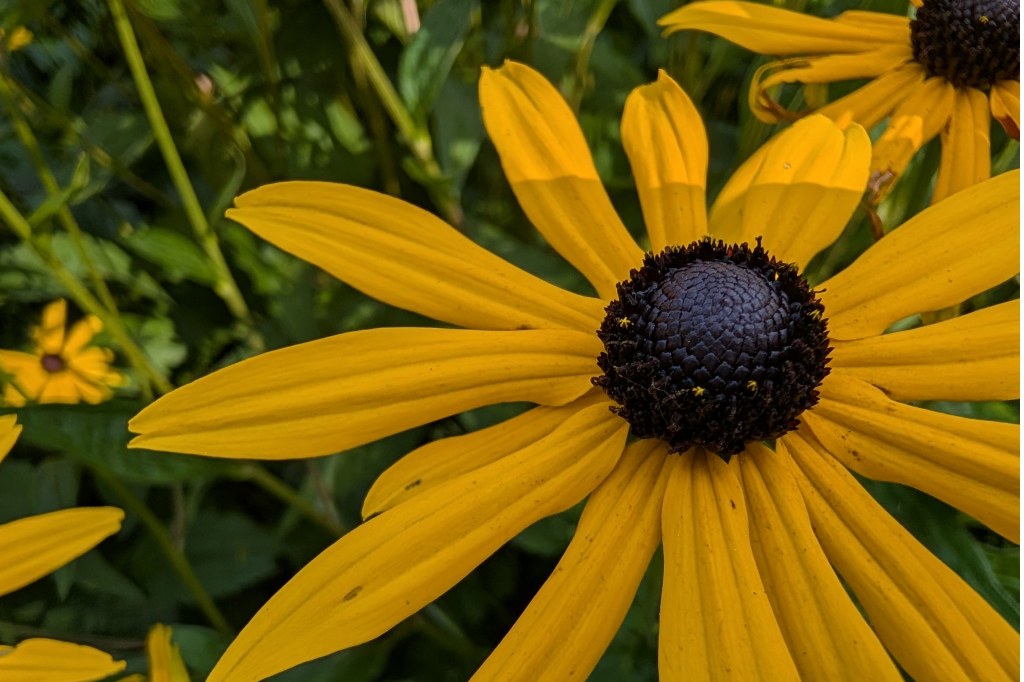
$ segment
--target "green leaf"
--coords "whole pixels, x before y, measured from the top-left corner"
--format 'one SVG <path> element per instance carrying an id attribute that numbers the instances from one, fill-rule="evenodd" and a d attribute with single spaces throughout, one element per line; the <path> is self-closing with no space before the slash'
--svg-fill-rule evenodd
<path id="1" fill-rule="evenodd" d="M 186 279 L 211 286 L 215 283 L 216 277 L 208 258 L 194 240 L 174 230 L 144 225 L 134 231 L 122 240 L 123 245 L 137 255 L 160 267 L 162 277 L 171 282 L 177 282 Z"/>
<path id="2" fill-rule="evenodd" d="M 127 401 L 112 401 L 98 405 L 39 405 L 27 407 L 19 411 L 19 421 L 25 426 L 20 439 L 25 443 L 49 451 L 67 454 L 84 464 L 101 468 L 126 480 L 145 483 L 169 483 L 189 480 L 214 474 L 219 468 L 218 462 L 204 458 L 134 449 L 127 450 L 129 435 L 126 422 L 141 408 L 140 404 Z"/>
<path id="3" fill-rule="evenodd" d="M 401 54 L 398 69 L 398 87 L 403 99 L 418 120 L 423 121 L 439 94 L 458 55 L 463 47 L 473 14 L 478 8 L 476 0 L 440 0 L 425 16 L 419 31 L 415 34 L 411 43 Z"/>

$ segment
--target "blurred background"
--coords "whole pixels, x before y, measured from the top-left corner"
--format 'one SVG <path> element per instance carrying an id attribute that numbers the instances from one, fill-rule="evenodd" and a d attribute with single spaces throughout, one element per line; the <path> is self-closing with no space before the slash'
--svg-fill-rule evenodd
<path id="1" fill-rule="evenodd" d="M 577 113 L 612 201 L 634 234 L 642 234 L 641 212 L 619 136 L 619 118 L 626 95 L 664 69 L 684 87 L 704 117 L 710 143 L 709 202 L 738 165 L 776 130 L 754 119 L 746 105 L 750 77 L 767 60 L 703 33 L 662 37 L 655 20 L 682 3 L 672 0 L 0 0 L 0 188 L 8 204 L 0 214 L 0 349 L 32 350 L 31 331 L 48 302 L 66 297 L 71 321 L 94 312 L 106 325 L 94 343 L 111 348 L 127 383 L 103 404 L 31 405 L 17 410 L 25 433 L 0 468 L 0 522 L 72 505 L 114 504 L 128 512 L 123 531 L 59 572 L 0 599 L 0 645 L 39 635 L 89 644 L 129 661 L 129 672 L 145 671 L 145 633 L 156 622 L 168 623 L 194 678 L 203 678 L 233 635 L 277 588 L 334 539 L 359 523 L 361 499 L 378 473 L 407 451 L 431 440 L 483 427 L 523 410 L 521 404 L 488 408 L 437 422 L 340 455 L 286 463 L 249 463 L 127 450 L 126 420 L 159 394 L 258 352 L 360 328 L 434 323 L 380 304 L 264 242 L 222 216 L 237 194 L 262 184 L 285 179 L 320 179 L 369 187 L 426 208 L 500 256 L 550 281 L 586 293 L 589 285 L 549 248 L 519 210 L 482 126 L 476 92 L 480 68 L 518 59 L 541 71 L 559 88 Z M 380 639 L 278 676 L 278 680 L 466 680 L 504 634 L 554 566 L 573 532 L 577 509 L 530 527 L 445 596 Z M 894 484 L 868 487 L 902 522 L 1012 622 L 1019 620 L 1019 550 L 938 501 Z M 655 560 L 628 617 L 592 680 L 656 680 L 660 561 Z M 926 206 L 938 161 L 937 140 L 920 153 L 879 212 L 890 228 Z M 810 278 L 817 282 L 857 256 L 873 240 L 869 219 L 859 210 L 838 244 L 811 263 Z M 906 0 L 790 0 L 773 4 L 829 17 L 851 8 L 907 14 Z M 988 419 L 1019 420 L 1017 402 L 931 404 L 935 409 Z M 993 173 L 1019 166 L 1019 144 L 992 126 Z M 826 91 L 783 90 L 782 101 L 793 107 L 852 89 L 850 84 Z M 967 310 L 1020 296 L 1016 280 L 967 302 Z"/>

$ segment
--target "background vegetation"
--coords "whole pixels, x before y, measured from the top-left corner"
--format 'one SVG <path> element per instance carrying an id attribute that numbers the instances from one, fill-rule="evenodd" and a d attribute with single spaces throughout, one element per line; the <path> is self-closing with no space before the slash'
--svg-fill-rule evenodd
<path id="1" fill-rule="evenodd" d="M 418 444 L 495 422 L 523 408 L 507 406 L 452 417 L 337 456 L 278 464 L 225 461 L 127 450 L 126 420 L 156 395 L 260 351 L 360 328 L 431 323 L 377 303 L 222 218 L 234 196 L 253 187 L 281 179 L 322 179 L 371 187 L 425 207 L 508 260 L 560 285 L 586 292 L 588 285 L 544 244 L 516 204 L 481 125 L 476 89 L 480 67 L 514 59 L 533 65 L 559 86 L 579 116 L 603 178 L 625 222 L 639 235 L 642 217 L 619 136 L 619 116 L 627 93 L 665 69 L 682 84 L 701 110 L 711 140 L 710 197 L 773 130 L 753 119 L 746 106 L 747 85 L 761 59 L 723 41 L 695 33 L 662 38 L 654 21 L 679 3 L 675 0 L 60 0 L 2 0 L 0 9 L 0 188 L 11 204 L 0 226 L 0 348 L 23 348 L 45 302 L 66 296 L 73 317 L 98 311 L 108 324 L 98 342 L 112 347 L 131 383 L 102 405 L 37 405 L 18 410 L 25 434 L 0 470 L 0 522 L 71 505 L 111 504 L 128 511 L 122 532 L 54 575 L 0 600 L 0 644 L 40 635 L 88 643 L 129 661 L 129 671 L 144 671 L 143 638 L 153 622 L 168 623 L 195 678 L 204 677 L 231 637 L 272 593 L 323 547 L 359 522 L 359 506 L 376 473 Z M 280 675 L 280 680 L 465 680 L 501 637 L 556 563 L 571 535 L 577 510 L 529 528 L 438 602 L 372 643 Z M 1018 549 L 932 498 L 898 486 L 871 484 L 870 489 L 907 526 L 1015 624 L 1019 616 Z M 660 561 L 655 561 L 624 626 L 594 675 L 595 680 L 655 680 Z M 924 207 L 939 156 L 935 142 L 926 149 L 880 211 L 890 227 Z M 869 222 L 860 211 L 839 243 L 811 267 L 819 280 L 871 243 Z M 852 8 L 905 13 L 906 0 L 790 0 L 774 3 L 827 16 Z M 993 419 L 1018 420 L 1018 403 L 934 404 L 936 409 Z M 1019 165 L 1019 147 L 995 124 L 991 133 L 997 171 Z M 1013 281 L 968 304 L 979 307 L 1020 295 Z M 31 43 L 11 51 L 19 27 L 31 31 Z"/>

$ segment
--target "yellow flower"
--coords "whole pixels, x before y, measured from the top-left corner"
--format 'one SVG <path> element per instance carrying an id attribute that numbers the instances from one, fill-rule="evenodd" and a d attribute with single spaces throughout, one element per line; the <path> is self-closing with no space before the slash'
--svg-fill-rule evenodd
<path id="1" fill-rule="evenodd" d="M 120 509 L 108 507 L 66 509 L 25 518 L 0 525 L 0 596 L 14 591 L 48 574 L 81 555 L 118 530 L 124 515 Z M 124 662 L 113 660 L 108 654 L 90 647 L 44 638 L 22 640 L 17 646 L 0 646 L 0 678 L 6 682 L 86 682 L 103 679 L 124 669 Z M 21 430 L 13 415 L 0 416 L 0 462 L 10 450 Z"/>
<path id="2" fill-rule="evenodd" d="M 6 350 L 0 350 L 0 375 L 7 374 L 8 379 L 3 391 L 1 404 L 14 407 L 24 406 L 27 401 L 42 403 L 77 403 L 82 401 L 93 404 L 112 398 L 112 387 L 124 385 L 124 376 L 110 367 L 114 354 L 107 348 L 87 347 L 95 335 L 102 330 L 102 322 L 95 316 L 89 315 L 76 322 L 66 334 L 66 301 L 60 299 L 47 305 L 43 313 L 41 325 L 32 331 L 35 349 L 32 353 Z"/>
<path id="3" fill-rule="evenodd" d="M 1016 300 L 910 331 L 882 334 L 893 323 L 919 311 L 945 308 L 1006 280 L 1017 272 L 1018 171 L 987 181 L 908 221 L 812 293 L 796 272 L 839 236 L 867 183 L 870 143 L 864 129 L 810 116 L 779 135 L 741 167 L 705 214 L 707 142 L 700 116 L 685 94 L 667 75 L 629 95 L 622 122 L 623 140 L 635 176 L 652 251 L 646 258 L 617 216 L 595 170 L 585 139 L 565 101 L 541 75 L 510 62 L 481 76 L 480 93 L 485 124 L 521 207 L 554 248 L 591 281 L 597 297 L 566 292 L 502 261 L 430 214 L 397 199 L 356 187 L 307 181 L 270 185 L 240 196 L 230 215 L 255 233 L 384 302 L 466 329 L 400 328 L 361 330 L 266 353 L 214 373 L 161 398 L 131 421 L 137 447 L 225 457 L 282 459 L 327 455 L 482 405 L 524 401 L 539 406 L 496 426 L 421 446 L 383 473 L 364 501 L 365 522 L 312 560 L 257 613 L 219 661 L 209 680 L 254 680 L 374 638 L 437 598 L 528 525 L 589 498 L 573 540 L 553 574 L 475 679 L 585 679 L 617 630 L 659 543 L 665 558 L 659 645 L 661 678 L 901 679 L 887 651 L 916 679 L 1015 679 L 1019 636 L 988 604 L 893 520 L 847 471 L 915 486 L 968 512 L 1005 537 L 1018 540 L 1018 426 L 939 414 L 897 401 L 1002 399 L 1016 397 L 1019 308 Z M 813 402 L 827 342 L 835 348 L 816 406 L 790 418 L 792 406 Z M 727 342 L 704 338 L 684 349 L 677 338 L 717 330 Z M 855 594 L 871 625 L 850 599 L 833 566 Z"/>
<path id="4" fill-rule="evenodd" d="M 686 29 L 708 31 L 760 54 L 792 57 L 761 67 L 751 83 L 750 105 L 757 118 L 770 123 L 801 114 L 786 110 L 770 97 L 769 90 L 784 83 L 820 84 L 869 78 L 868 84 L 816 110 L 842 124 L 854 121 L 870 129 L 891 114 L 885 130 L 874 146 L 871 184 L 883 196 L 917 151 L 939 134 L 943 151 L 932 201 L 937 202 L 990 176 L 989 110 L 1013 138 L 1019 139 L 1020 106 L 1019 93 L 1019 0 L 926 0 L 915 0 L 916 19 L 876 12 L 848 11 L 830 20 L 749 2 L 720 1 L 694 2 L 672 12 L 659 21 L 669 33 Z"/>

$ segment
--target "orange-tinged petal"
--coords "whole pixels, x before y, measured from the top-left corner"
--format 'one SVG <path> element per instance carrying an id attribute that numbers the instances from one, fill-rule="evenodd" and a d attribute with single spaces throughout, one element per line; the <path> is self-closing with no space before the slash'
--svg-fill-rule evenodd
<path id="1" fill-rule="evenodd" d="M 627 278 L 630 270 L 640 263 L 642 254 L 617 215 L 600 181 L 584 136 L 565 100 L 543 76 L 525 65 L 508 62 L 496 71 L 484 66 L 479 85 L 483 119 L 490 138 L 497 150 L 506 175 L 524 212 L 555 250 L 580 271 L 591 283 L 602 298 L 614 298 L 616 283 Z"/>
<path id="2" fill-rule="evenodd" d="M 362 515 L 365 519 L 391 508 L 437 485 L 498 460 L 531 445 L 550 434 L 569 416 L 584 407 L 600 403 L 610 404 L 602 391 L 594 390 L 578 400 L 561 407 L 537 407 L 504 422 L 474 432 L 433 441 L 410 452 L 382 473 L 376 480 L 364 500 Z"/>
<path id="3" fill-rule="evenodd" d="M 17 424 L 16 415 L 4 415 L 0 417 L 0 462 L 4 461 L 3 460 L 13 447 L 22 429 L 21 425 Z"/>
<path id="4" fill-rule="evenodd" d="M 1009 400 L 1019 398 L 1020 300 L 1013 300 L 951 319 L 909 330 L 847 342 L 834 340 L 831 364 L 833 370 L 849 374 L 881 388 L 891 398 L 902 401 L 921 400 Z"/>
<path id="5" fill-rule="evenodd" d="M 465 410 L 496 403 L 522 401 L 553 405 L 565 404 L 588 392 L 601 348 L 597 335 L 565 330 L 483 331 L 415 328 L 389 328 L 353 332 L 269 352 L 208 375 L 157 400 L 131 420 L 129 428 L 140 435 L 132 441 L 132 446 L 210 456 L 285 459 L 324 455 L 346 450 Z"/>
<path id="6" fill-rule="evenodd" d="M 666 446 L 655 440 L 643 440 L 628 447 L 618 465 L 587 502 L 572 542 L 553 572 L 516 623 L 472 678 L 481 682 L 490 680 L 557 681 L 587 678 L 621 625 L 660 539 L 660 521 L 662 501 L 669 471 Z"/>
<path id="7" fill-rule="evenodd" d="M 896 108 L 890 121 L 881 137 L 875 142 L 871 168 L 873 176 L 879 178 L 880 195 L 890 188 L 898 176 L 902 174 L 914 154 L 942 130 L 953 112 L 956 90 L 945 78 L 932 77 L 911 91 Z"/>
<path id="8" fill-rule="evenodd" d="M 120 509 L 108 507 L 66 509 L 20 519 L 0 525 L 0 555 L 5 559 L 0 564 L 0 595 L 12 592 L 52 572 L 91 549 L 101 541 L 119 530 L 124 514 Z"/>
<path id="9" fill-rule="evenodd" d="M 915 62 L 910 62 L 884 74 L 849 94 L 816 110 L 816 113 L 826 116 L 843 126 L 855 121 L 869 130 L 892 112 L 901 103 L 908 93 L 915 91 L 919 85 L 923 83 L 927 76 L 923 68 Z"/>
<path id="10" fill-rule="evenodd" d="M 172 632 L 170 628 L 161 624 L 157 624 L 151 628 L 146 641 L 147 656 L 149 663 L 149 682 L 189 682 L 189 676 L 178 647 L 172 643 Z"/>
<path id="11" fill-rule="evenodd" d="M 851 19 L 842 14 L 837 20 L 830 20 L 750 2 L 719 1 L 691 2 L 663 17 L 658 22 L 669 34 L 681 30 L 698 30 L 712 33 L 757 53 L 775 55 L 860 52 L 882 44 L 903 42 L 909 39 L 909 28 L 905 17 L 902 22 L 889 20 L 865 23 L 865 13 L 861 12 Z"/>
<path id="12" fill-rule="evenodd" d="M 812 116 L 801 120 L 775 137 L 748 159 L 725 185 L 715 202 L 709 218 L 711 234 L 729 243 L 753 243 L 759 236 L 764 238 L 763 245 L 771 254 L 782 260 L 796 263 L 802 270 L 818 251 L 829 245 L 839 236 L 856 207 L 866 188 L 870 155 L 870 142 L 864 130 L 855 125 L 842 132 L 832 121 L 820 116 Z"/>
<path id="13" fill-rule="evenodd" d="M 89 383 L 77 381 L 72 373 L 65 371 L 48 373 L 41 391 L 34 397 L 35 401 L 41 404 L 76 404 L 87 398 L 93 398 L 95 387 Z M 99 402 L 102 400 L 87 400 L 87 402 Z M 83 393 L 83 383 L 85 389 Z"/>
<path id="14" fill-rule="evenodd" d="M 66 313 L 66 300 L 59 299 L 47 305 L 43 310 L 41 324 L 33 332 L 33 336 L 41 354 L 60 354 L 63 348 L 65 335 Z"/>
<path id="15" fill-rule="evenodd" d="M 957 192 L 989 178 L 991 166 L 989 132 L 991 124 L 988 99 L 984 93 L 973 88 L 957 89 L 951 116 L 940 134 L 942 148 L 941 161 L 931 203 L 936 203 Z"/>
<path id="16" fill-rule="evenodd" d="M 825 306 L 831 337 L 838 339 L 852 339 L 878 335 L 894 322 L 915 313 L 947 308 L 1013 277 L 1019 271 L 1018 250 L 1020 170 L 1013 170 L 969 188 L 944 201 L 921 212 L 867 250 L 850 266 L 820 285 L 819 296 Z"/>
<path id="17" fill-rule="evenodd" d="M 786 83 L 799 83 L 810 84 L 829 83 L 861 78 L 873 78 L 897 69 L 913 57 L 909 45 L 883 45 L 862 53 L 850 54 L 835 54 L 818 57 L 797 57 L 770 63 L 758 68 L 752 80 L 748 98 L 751 109 L 759 119 L 769 123 L 774 123 L 780 120 L 781 105 L 770 96 L 770 89 Z M 857 118 L 853 122 L 865 124 Z"/>
<path id="18" fill-rule="evenodd" d="M 442 484 L 374 518 L 354 530 L 316 557 L 259 610 L 218 663 L 207 682 L 261 679 L 301 663 L 375 638 L 444 593 L 508 540 L 535 521 L 573 506 L 598 486 L 610 472 L 622 453 L 628 428 L 624 421 L 610 414 L 602 404 L 581 410 L 545 439 L 506 458 Z"/>
<path id="19" fill-rule="evenodd" d="M 973 589 L 918 542 L 869 495 L 838 462 L 822 453 L 821 446 L 806 439 L 802 430 L 788 433 L 777 442 L 777 454 L 795 459 L 801 473 L 798 478 L 816 534 L 829 559 L 856 596 L 878 636 L 903 669 L 916 680 L 1018 680 L 1019 656 L 1019 635 Z"/>
<path id="20" fill-rule="evenodd" d="M 404 201 L 362 188 L 323 182 L 286 182 L 268 185 L 241 195 L 226 215 L 277 246 L 317 266 L 380 301 L 461 327 L 485 329 L 570 328 L 592 331 L 604 316 L 600 301 L 567 292 L 525 272 L 482 248 L 435 216 Z"/>
<path id="21" fill-rule="evenodd" d="M 708 141 L 700 115 L 684 91 L 664 71 L 660 71 L 657 82 L 634 90 L 627 98 L 622 120 L 622 140 L 633 172 L 652 249 L 655 253 L 672 244 L 686 245 L 705 236 L 707 232 L 707 211 L 705 193 L 708 159 Z"/>
<path id="22" fill-rule="evenodd" d="M 821 390 L 820 403 L 802 417 L 822 445 L 846 466 L 867 477 L 912 486 L 944 501 L 971 515 L 1008 539 L 1019 543 L 1019 425 L 959 417 L 910 406 L 890 400 L 879 390 L 838 370 L 828 377 Z"/>
<path id="23" fill-rule="evenodd" d="M 125 662 L 114 660 L 110 655 L 91 647 L 49 639 L 36 638 L 24 640 L 14 647 L 0 646 L 0 678 L 6 682 L 91 682 L 104 679 L 123 670 L 126 666 Z"/>
<path id="24" fill-rule="evenodd" d="M 1009 136 L 1019 140 L 1020 136 L 1020 80 L 999 81 L 992 87 L 990 95 L 990 104 L 992 116 L 1003 126 Z"/>
<path id="25" fill-rule="evenodd" d="M 699 448 L 670 458 L 673 470 L 665 494 L 662 522 L 665 569 L 662 593 L 659 640 L 659 679 L 672 682 L 698 677 L 708 680 L 799 680 L 798 673 L 767 598 L 750 544 L 749 522 L 739 470 L 739 457 L 734 457 L 728 465 L 716 456 Z"/>
<path id="26" fill-rule="evenodd" d="M 749 512 L 752 549 L 770 601 L 802 680 L 903 680 L 900 674 L 836 576 L 814 535 L 803 499 L 786 457 L 759 444 L 751 444 L 738 459 Z"/>

